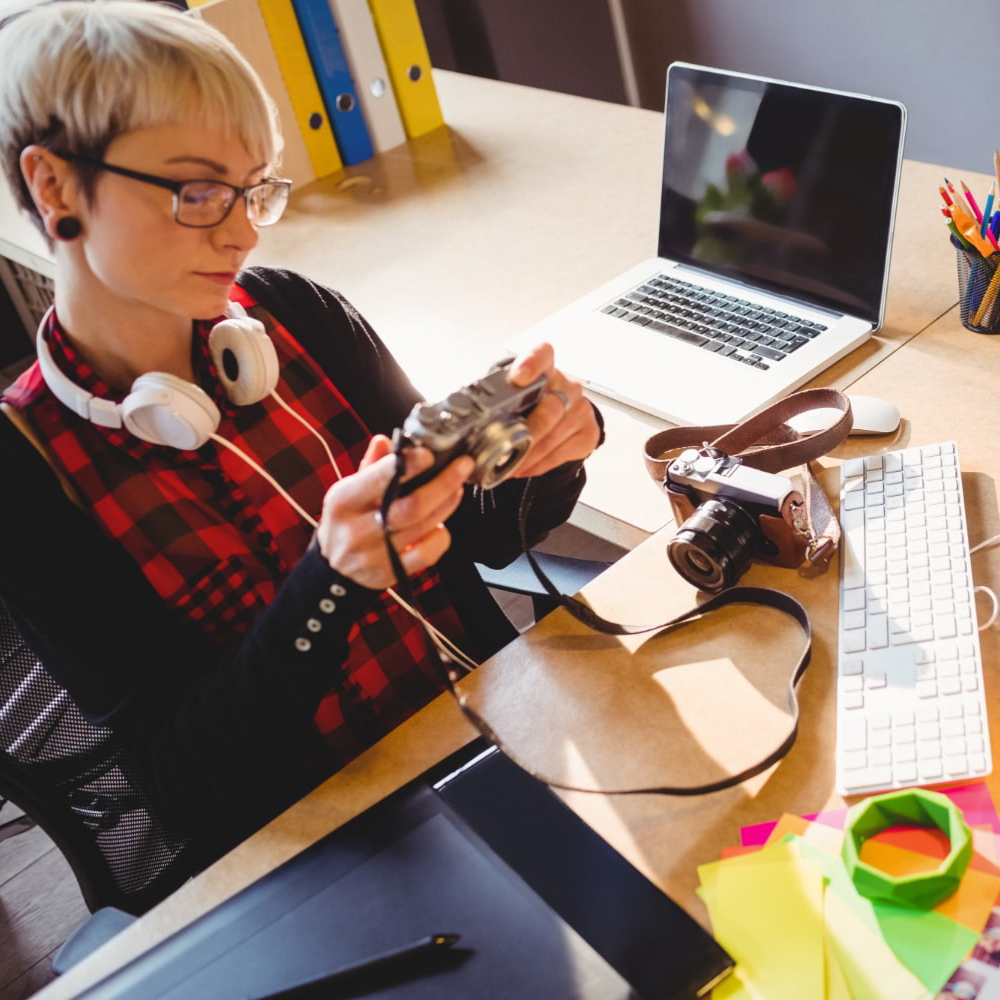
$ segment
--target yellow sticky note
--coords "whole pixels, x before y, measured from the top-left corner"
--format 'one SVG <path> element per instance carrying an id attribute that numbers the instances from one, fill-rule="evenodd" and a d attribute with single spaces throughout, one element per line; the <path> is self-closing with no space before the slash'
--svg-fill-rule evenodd
<path id="1" fill-rule="evenodd" d="M 846 976 L 841 966 L 830 936 L 826 934 L 824 925 L 825 989 L 825 1000 L 853 1000 Z"/>
<path id="2" fill-rule="evenodd" d="M 928 993 L 923 983 L 903 966 L 878 932 L 868 927 L 839 895 L 831 890 L 824 893 L 824 927 L 831 947 L 854 1000 L 920 1000 Z"/>
<path id="3" fill-rule="evenodd" d="M 790 844 L 775 844 L 756 853 L 698 868 L 715 936 L 737 961 L 738 973 L 731 983 L 724 983 L 714 995 L 731 1000 L 738 997 L 756 1000 L 800 1000 L 805 996 L 824 997 L 825 964 L 822 916 L 823 878 L 820 865 L 801 859 Z"/>

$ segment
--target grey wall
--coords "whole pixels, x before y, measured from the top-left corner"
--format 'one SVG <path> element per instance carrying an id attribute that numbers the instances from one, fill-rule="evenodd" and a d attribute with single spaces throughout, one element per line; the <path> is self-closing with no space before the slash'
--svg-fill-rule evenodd
<path id="1" fill-rule="evenodd" d="M 621 103 L 626 100 L 607 0 L 415 0 L 433 65 L 526 85 Z"/>
<path id="2" fill-rule="evenodd" d="M 992 153 L 1000 144 L 1000 58 L 996 54 L 1000 36 L 1000 2 L 996 0 L 752 0 L 624 0 L 642 104 L 648 107 L 661 107 L 665 67 L 675 58 L 901 100 L 909 109 L 906 155 L 913 159 L 946 164 L 968 171 L 992 172 Z"/>
<path id="3" fill-rule="evenodd" d="M 679 59 L 901 100 L 909 111 L 906 156 L 970 171 L 992 172 L 992 152 L 1000 143 L 1000 0 L 619 0 L 626 15 L 641 105 L 662 109 L 665 70 L 670 61 Z M 441 30 L 442 12 L 458 8 L 481 17 L 495 59 L 492 74 L 504 80 L 621 102 L 626 100 L 606 0 L 417 0 L 434 64 L 476 73 L 475 65 L 455 66 L 455 52 L 462 49 L 462 31 L 450 39 Z"/>

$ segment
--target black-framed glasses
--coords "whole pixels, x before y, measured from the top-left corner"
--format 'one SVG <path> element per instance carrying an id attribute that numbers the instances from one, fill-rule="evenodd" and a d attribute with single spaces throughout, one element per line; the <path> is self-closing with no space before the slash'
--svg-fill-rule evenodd
<path id="1" fill-rule="evenodd" d="M 255 185 L 241 187 L 217 180 L 177 181 L 133 170 L 76 154 L 63 154 L 64 159 L 93 167 L 169 190 L 173 195 L 173 213 L 175 221 L 180 225 L 193 228 L 211 228 L 226 219 L 239 197 L 245 200 L 248 219 L 256 226 L 268 226 L 278 221 L 286 207 L 292 183 L 287 179 L 267 178 Z"/>

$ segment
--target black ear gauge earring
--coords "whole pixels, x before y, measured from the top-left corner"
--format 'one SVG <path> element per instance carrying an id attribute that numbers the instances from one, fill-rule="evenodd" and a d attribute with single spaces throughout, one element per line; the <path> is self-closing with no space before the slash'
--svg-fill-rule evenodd
<path id="1" fill-rule="evenodd" d="M 82 227 L 80 222 L 75 216 L 63 216 L 57 220 L 55 227 L 56 234 L 60 240 L 67 241 L 71 241 L 77 238 L 82 232 Z"/>

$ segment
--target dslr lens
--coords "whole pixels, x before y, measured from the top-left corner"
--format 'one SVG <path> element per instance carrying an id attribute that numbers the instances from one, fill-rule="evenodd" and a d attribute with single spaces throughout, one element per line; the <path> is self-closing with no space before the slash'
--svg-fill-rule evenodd
<path id="1" fill-rule="evenodd" d="M 668 555 L 672 564 L 684 579 L 707 592 L 715 593 L 732 586 L 747 569 L 759 544 L 759 530 L 755 519 L 738 505 L 725 499 L 713 498 L 701 504 L 679 529 L 668 545 Z"/>

